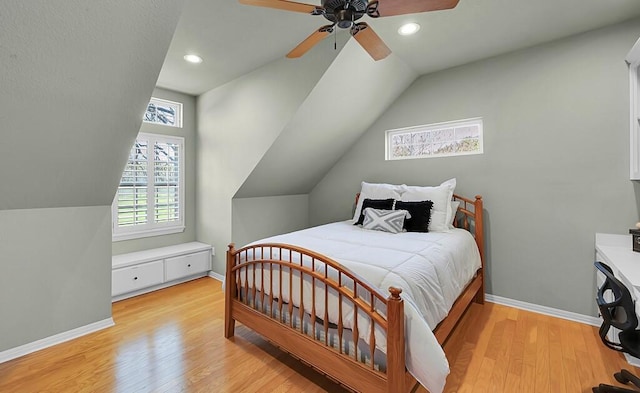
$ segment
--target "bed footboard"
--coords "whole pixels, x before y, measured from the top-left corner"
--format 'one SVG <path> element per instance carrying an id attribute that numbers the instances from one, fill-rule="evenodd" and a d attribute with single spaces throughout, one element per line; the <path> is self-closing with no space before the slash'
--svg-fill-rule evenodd
<path id="1" fill-rule="evenodd" d="M 285 244 L 260 244 L 236 250 L 231 243 L 227 252 L 227 265 L 225 289 L 225 338 L 234 336 L 235 321 L 240 322 L 299 359 L 351 389 L 362 392 L 405 392 L 405 364 L 404 307 L 400 289 L 390 288 L 387 296 L 333 260 L 309 250 Z M 382 339 L 386 348 L 386 355 L 379 350 Z"/>

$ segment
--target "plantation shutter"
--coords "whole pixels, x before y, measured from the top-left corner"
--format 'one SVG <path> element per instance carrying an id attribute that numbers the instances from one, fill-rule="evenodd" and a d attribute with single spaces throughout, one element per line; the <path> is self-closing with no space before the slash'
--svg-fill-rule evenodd
<path id="1" fill-rule="evenodd" d="M 180 195 L 179 191 L 180 187 L 180 175 L 179 160 L 181 152 L 178 144 L 174 143 L 161 143 L 157 142 L 154 147 L 154 193 L 155 197 L 154 208 L 154 217 L 156 223 L 175 221 L 180 219 Z"/>
<path id="2" fill-rule="evenodd" d="M 113 230 L 114 240 L 123 240 L 138 237 L 151 236 L 159 234 L 174 233 L 184 229 L 184 186 L 183 182 L 184 142 L 183 138 L 160 135 L 140 133 L 130 152 L 113 205 Z"/>

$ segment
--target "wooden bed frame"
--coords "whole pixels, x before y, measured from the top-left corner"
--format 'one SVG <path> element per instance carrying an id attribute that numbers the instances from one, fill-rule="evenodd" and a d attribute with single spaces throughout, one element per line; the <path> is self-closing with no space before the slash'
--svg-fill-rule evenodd
<path id="1" fill-rule="evenodd" d="M 390 287 L 388 296 L 333 260 L 313 251 L 286 244 L 257 244 L 236 250 L 232 242 L 227 252 L 225 295 L 225 337 L 230 338 L 234 336 L 235 321 L 240 322 L 290 354 L 353 391 L 370 393 L 401 393 L 414 391 L 417 382 L 405 367 L 404 307 L 400 289 Z M 455 221 L 456 226 L 469 230 L 474 236 L 480 253 L 482 264 L 475 276 L 455 302 L 447 317 L 433 331 L 439 343 L 444 343 L 471 302 L 484 303 L 484 276 L 483 201 L 480 195 L 473 200 L 454 194 L 453 199 L 460 202 Z M 375 355 L 366 364 L 358 360 L 358 350 L 348 355 L 342 347 L 343 335 L 350 334 L 356 341 L 359 336 L 357 317 L 352 330 L 343 326 L 342 315 L 342 302 L 348 302 L 369 320 L 370 354 L 375 354 L 375 339 L 374 328 L 381 329 L 386 333 L 386 372 L 378 371 L 374 365 Z M 311 315 L 305 314 L 310 321 L 319 321 L 320 329 L 324 329 L 324 340 L 313 328 L 313 333 L 306 331 L 304 323 L 294 323 L 295 319 L 304 320 L 304 304 L 294 309 L 293 304 L 282 302 L 283 270 L 296 273 L 285 275 L 285 283 L 289 279 L 289 288 L 293 289 L 291 277 L 298 274 L 306 280 L 313 282 Z M 340 319 L 337 324 L 340 346 L 335 350 L 327 340 L 329 325 L 327 313 L 316 315 L 316 302 L 324 300 L 327 309 L 327 291 L 339 295 Z M 268 269 L 273 274 L 269 274 L 269 288 L 274 288 L 273 282 L 279 279 L 280 294 L 266 293 L 248 285 L 251 278 L 256 282 L 255 269 Z M 302 260 L 302 256 L 311 261 L 312 267 L 305 266 L 296 259 Z M 265 276 L 260 274 L 262 282 L 261 288 L 265 288 Z M 336 274 L 328 275 L 328 269 L 335 269 Z M 325 264 L 323 269 L 315 269 L 316 265 Z M 315 290 L 319 286 L 326 289 L 322 291 Z M 276 258 L 272 250 L 278 250 Z"/>

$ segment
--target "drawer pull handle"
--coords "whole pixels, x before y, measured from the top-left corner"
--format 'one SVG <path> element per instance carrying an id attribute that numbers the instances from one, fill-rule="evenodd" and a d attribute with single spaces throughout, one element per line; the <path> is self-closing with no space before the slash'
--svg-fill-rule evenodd
<path id="1" fill-rule="evenodd" d="M 189 267 L 191 267 L 191 264 L 186 265 Z"/>
<path id="2" fill-rule="evenodd" d="M 135 278 L 134 276 L 134 280 L 137 280 L 138 279 L 137 275 Z"/>

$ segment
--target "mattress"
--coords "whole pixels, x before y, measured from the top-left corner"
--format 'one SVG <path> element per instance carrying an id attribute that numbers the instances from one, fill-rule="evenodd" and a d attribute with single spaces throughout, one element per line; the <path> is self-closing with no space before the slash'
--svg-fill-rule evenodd
<path id="1" fill-rule="evenodd" d="M 295 245 L 320 253 L 333 259 L 384 292 L 391 286 L 402 288 L 405 307 L 406 353 L 406 363 L 408 371 L 432 393 L 442 392 L 449 370 L 448 363 L 444 353 L 432 332 L 439 322 L 446 317 L 453 303 L 481 266 L 480 256 L 474 239 L 468 231 L 457 229 L 435 233 L 391 233 L 367 230 L 344 221 L 324 225 L 264 239 L 254 243 L 282 243 Z M 296 276 L 290 288 L 277 288 L 278 280 L 271 279 L 272 269 L 246 277 L 250 284 L 267 293 L 279 294 L 283 293 L 283 301 L 288 302 L 292 299 L 295 306 L 300 306 L 300 288 L 304 286 L 302 300 L 304 309 L 309 312 L 312 301 L 308 298 L 312 284 L 306 282 L 301 286 Z M 357 320 L 362 340 L 369 342 L 367 318 L 358 316 Z M 337 296 L 333 296 L 327 307 L 331 323 L 337 323 Z M 386 340 L 383 332 L 376 330 L 375 346 L 386 353 Z M 343 308 L 343 315 L 352 315 L 344 321 L 346 328 L 353 326 L 353 312 Z M 324 315 L 324 304 L 316 301 L 316 315 Z M 317 262 L 302 261 L 317 270 L 322 269 Z M 277 258 L 278 249 L 261 250 Z"/>

